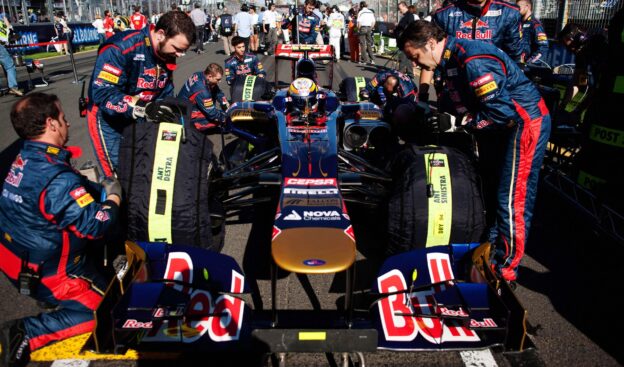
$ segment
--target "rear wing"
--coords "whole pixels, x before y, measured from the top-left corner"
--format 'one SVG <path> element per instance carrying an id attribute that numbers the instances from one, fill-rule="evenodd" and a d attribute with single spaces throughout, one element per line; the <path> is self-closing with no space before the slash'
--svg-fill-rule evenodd
<path id="1" fill-rule="evenodd" d="M 295 62 L 302 60 L 309 60 L 313 62 L 317 60 L 325 61 L 329 61 L 329 84 L 323 87 L 332 89 L 333 79 L 334 56 L 335 52 L 332 45 L 318 45 L 296 44 L 277 44 L 275 51 L 275 59 L 276 63 L 275 70 L 275 83 L 276 89 L 279 85 L 279 76 L 278 78 L 279 64 L 279 60 L 287 60 L 291 61 L 292 65 L 291 81 L 295 79 L 296 73 Z"/>

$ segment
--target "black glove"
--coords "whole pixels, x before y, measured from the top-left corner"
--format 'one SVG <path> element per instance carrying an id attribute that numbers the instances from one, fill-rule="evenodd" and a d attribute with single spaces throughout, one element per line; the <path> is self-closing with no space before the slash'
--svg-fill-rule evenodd
<path id="1" fill-rule="evenodd" d="M 423 102 L 425 103 L 429 102 L 429 95 L 428 91 L 426 92 L 420 92 L 418 95 L 418 100 L 419 102 Z"/>
<path id="2" fill-rule="evenodd" d="M 121 200 L 122 196 L 122 188 L 120 182 L 115 178 L 111 177 L 107 177 L 102 180 L 101 185 L 107 196 L 112 195 L 117 195 Z"/>
<path id="3" fill-rule="evenodd" d="M 455 123 L 456 117 L 450 114 L 444 112 L 440 113 L 436 112 L 429 117 L 427 121 L 430 128 L 432 132 L 440 133 L 443 132 L 454 132 L 457 128 Z"/>
<path id="4" fill-rule="evenodd" d="M 146 104 L 145 109 L 145 117 L 147 121 L 156 123 L 165 122 L 176 122 L 179 120 L 171 107 L 160 101 L 154 101 Z"/>

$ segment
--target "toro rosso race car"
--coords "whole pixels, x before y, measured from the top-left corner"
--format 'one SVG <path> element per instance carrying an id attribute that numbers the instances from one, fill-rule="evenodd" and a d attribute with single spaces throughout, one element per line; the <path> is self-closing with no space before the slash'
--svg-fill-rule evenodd
<path id="1" fill-rule="evenodd" d="M 229 109 L 224 130 L 237 138 L 224 148 L 220 158 L 221 171 L 211 180 L 211 191 L 222 204 L 227 218 L 262 202 L 274 203 L 271 243 L 271 310 L 267 312 L 253 310 L 241 297 L 251 291 L 242 270 L 232 257 L 196 247 L 145 242 L 126 242 L 126 262 L 110 285 L 97 312 L 97 326 L 85 348 L 101 353 L 122 353 L 130 348 L 140 351 L 199 351 L 206 353 L 251 347 L 266 353 L 311 352 L 371 352 L 381 349 L 401 351 L 475 349 L 499 346 L 508 351 L 521 351 L 533 347 L 526 335 L 526 312 L 509 287 L 490 270 L 490 244 L 454 242 L 447 237 L 440 243 L 429 241 L 419 248 L 389 256 L 378 270 L 376 279 L 365 296 L 354 305 L 354 286 L 357 239 L 347 208 L 382 207 L 387 200 L 393 179 L 387 163 L 397 150 L 391 126 L 383 117 L 380 108 L 369 102 L 345 103 L 331 90 L 319 88 L 312 74 L 295 68 L 295 79 L 287 89 L 278 90 L 271 101 L 235 102 Z M 278 310 L 277 275 L 279 269 L 294 273 L 311 275 L 346 272 L 344 309 L 321 311 Z M 439 152 L 428 163 L 427 191 L 431 190 L 430 201 L 450 202 L 453 192 L 445 186 L 450 178 L 436 172 L 452 166 L 445 154 Z M 307 45 L 298 65 L 310 62 L 307 53 L 315 47 Z M 434 230 L 444 232 L 442 213 Z"/>

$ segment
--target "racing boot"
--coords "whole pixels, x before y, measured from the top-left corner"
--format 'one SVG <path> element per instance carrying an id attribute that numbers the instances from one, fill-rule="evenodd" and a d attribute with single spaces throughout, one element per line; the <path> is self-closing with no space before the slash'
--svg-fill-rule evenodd
<path id="1" fill-rule="evenodd" d="M 29 340 L 22 320 L 13 320 L 5 323 L 1 326 L 0 333 L 0 343 L 1 347 L 0 358 L 0 367 L 19 367 L 26 366 L 30 360 L 30 353 Z"/>

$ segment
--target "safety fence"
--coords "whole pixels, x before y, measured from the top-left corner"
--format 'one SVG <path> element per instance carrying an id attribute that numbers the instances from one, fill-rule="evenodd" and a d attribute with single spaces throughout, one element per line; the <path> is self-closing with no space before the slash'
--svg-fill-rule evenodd
<path id="1" fill-rule="evenodd" d="M 607 27 L 610 20 L 613 16 L 624 4 L 624 0 L 533 0 L 533 7 L 535 16 L 542 21 L 549 37 L 554 38 L 558 32 L 568 23 L 576 23 L 585 26 L 593 33 L 602 31 Z"/>

